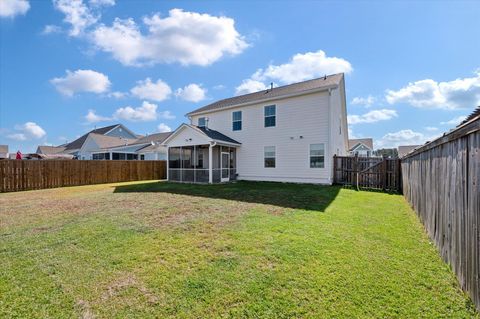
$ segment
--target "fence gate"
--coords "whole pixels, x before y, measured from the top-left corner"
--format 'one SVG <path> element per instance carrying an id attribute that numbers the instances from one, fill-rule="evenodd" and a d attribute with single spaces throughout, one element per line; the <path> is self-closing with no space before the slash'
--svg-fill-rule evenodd
<path id="1" fill-rule="evenodd" d="M 339 156 L 334 156 L 334 183 L 354 187 L 358 189 L 374 189 L 388 191 L 401 192 L 401 168 L 399 159 L 390 159 L 378 157 Z"/>

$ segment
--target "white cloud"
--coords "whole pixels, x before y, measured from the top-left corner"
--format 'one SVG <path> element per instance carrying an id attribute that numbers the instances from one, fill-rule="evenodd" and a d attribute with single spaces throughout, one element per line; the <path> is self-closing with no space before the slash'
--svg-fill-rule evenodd
<path id="1" fill-rule="evenodd" d="M 212 88 L 215 90 L 221 90 L 226 88 L 225 85 L 221 84 L 217 84 L 219 85 L 216 85 Z"/>
<path id="2" fill-rule="evenodd" d="M 436 131 L 439 129 L 436 127 L 427 126 L 426 128 L 425 126 L 425 130 L 427 131 L 434 132 L 432 131 Z"/>
<path id="3" fill-rule="evenodd" d="M 233 19 L 223 16 L 218 17 L 207 14 L 201 14 L 194 12 L 186 12 L 180 9 L 171 9 L 168 16 L 163 18 L 158 14 L 143 18 L 143 22 L 149 32 L 143 35 L 139 26 L 131 19 L 122 19 L 116 18 L 111 26 L 101 25 L 92 32 L 93 41 L 97 48 L 112 54 L 115 59 L 126 65 L 135 65 L 178 62 L 183 65 L 199 65 L 204 66 L 212 64 L 227 54 L 234 55 L 241 53 L 248 45 L 235 28 Z"/>
<path id="4" fill-rule="evenodd" d="M 354 105 L 361 105 L 366 107 L 370 107 L 371 106 L 376 102 L 376 98 L 370 95 L 366 96 L 368 97 L 356 97 L 352 99 L 351 104 Z"/>
<path id="5" fill-rule="evenodd" d="M 419 108 L 455 109 L 465 108 L 469 108 L 480 104 L 480 71 L 477 71 L 474 77 L 457 79 L 452 81 L 442 82 L 437 82 L 431 79 L 422 80 L 411 83 L 397 91 L 391 90 L 387 90 L 386 97 L 387 102 L 391 104 L 398 103 L 406 103 Z"/>
<path id="6" fill-rule="evenodd" d="M 15 140 L 24 141 L 30 139 L 40 139 L 46 135 L 46 131 L 37 124 L 33 122 L 27 122 L 23 124 L 15 126 L 15 130 L 19 132 L 18 133 L 14 133 L 7 136 L 8 137 Z"/>
<path id="7" fill-rule="evenodd" d="M 131 93 L 135 96 L 141 99 L 151 100 L 159 102 L 167 99 L 171 96 L 172 91 L 168 84 L 164 82 L 160 79 L 157 80 L 157 82 L 152 82 L 150 78 L 146 78 L 146 79 L 142 81 L 138 81 L 136 86 L 131 89 Z"/>
<path id="8" fill-rule="evenodd" d="M 164 123 L 160 123 L 157 128 L 158 132 L 162 132 L 160 133 L 167 132 L 171 132 L 172 130 L 171 128 Z"/>
<path id="9" fill-rule="evenodd" d="M 65 15 L 63 21 L 71 25 L 71 29 L 69 31 L 69 36 L 78 36 L 83 34 L 85 29 L 93 25 L 98 22 L 100 18 L 100 14 L 94 14 L 86 4 L 81 0 L 53 0 L 54 8 L 61 12 Z"/>
<path id="10" fill-rule="evenodd" d="M 26 0 L 1 0 L 0 3 L 0 17 L 5 18 L 12 18 L 16 16 L 17 15 L 24 14 L 30 9 L 30 5 L 28 1 Z"/>
<path id="11" fill-rule="evenodd" d="M 101 122 L 103 121 L 107 121 L 111 120 L 111 118 L 103 116 L 96 114 L 96 111 L 90 109 L 85 117 L 85 119 L 88 124 L 93 123 Z"/>
<path id="12" fill-rule="evenodd" d="M 251 93 L 261 91 L 267 89 L 267 86 L 263 83 L 262 82 L 250 79 L 246 79 L 238 86 L 236 88 L 235 95 L 239 95 Z"/>
<path id="13" fill-rule="evenodd" d="M 334 57 L 328 57 L 324 51 L 320 50 L 316 52 L 309 52 L 302 54 L 295 54 L 288 63 L 277 65 L 270 65 L 265 69 L 259 69 L 252 77 L 253 80 L 262 81 L 271 80 L 278 81 L 284 84 L 298 82 L 314 78 L 337 73 L 349 73 L 353 71 L 351 64 L 345 59 Z"/>
<path id="14" fill-rule="evenodd" d="M 46 25 L 43 30 L 42 33 L 42 34 L 46 35 L 55 33 L 59 33 L 61 32 L 61 28 L 59 26 L 53 25 Z"/>
<path id="15" fill-rule="evenodd" d="M 91 70 L 77 70 L 73 72 L 66 70 L 67 75 L 62 78 L 55 78 L 50 81 L 62 95 L 71 96 L 78 92 L 83 92 L 102 93 L 108 91 L 111 84 L 107 76 L 101 73 Z"/>
<path id="16" fill-rule="evenodd" d="M 422 133 L 414 131 L 410 129 L 402 130 L 384 135 L 381 139 L 375 142 L 377 148 L 386 148 L 397 147 L 401 145 L 419 145 L 423 144 L 427 141 L 430 141 L 436 138 L 436 136 L 427 136 Z"/>
<path id="17" fill-rule="evenodd" d="M 131 121 L 152 121 L 157 119 L 157 112 L 156 112 L 158 105 L 144 101 L 140 107 L 132 108 L 134 107 L 128 106 L 117 109 L 114 114 L 114 118 L 126 120 Z"/>
<path id="18" fill-rule="evenodd" d="M 175 95 L 179 98 L 186 101 L 193 102 L 198 102 L 204 100 L 206 97 L 206 89 L 202 88 L 200 85 L 193 83 L 188 85 L 183 88 L 180 88 L 176 90 Z"/>
<path id="19" fill-rule="evenodd" d="M 114 6 L 115 4 L 115 0 L 89 0 L 89 4 L 93 6 Z"/>
<path id="20" fill-rule="evenodd" d="M 121 99 L 126 97 L 129 94 L 125 92 L 115 91 L 110 93 L 109 92 L 108 97 L 112 97 L 117 99 Z"/>
<path id="21" fill-rule="evenodd" d="M 455 117 L 447 121 L 441 122 L 440 123 L 440 124 L 445 125 L 456 126 L 466 119 L 467 116 L 457 116 L 459 117 Z"/>
<path id="22" fill-rule="evenodd" d="M 349 115 L 348 118 L 348 122 L 350 125 L 362 123 L 372 123 L 380 121 L 389 120 L 393 118 L 398 116 L 397 112 L 395 110 L 387 109 L 382 109 L 378 110 L 373 110 L 362 115 Z"/>
<path id="23" fill-rule="evenodd" d="M 176 118 L 174 114 L 173 115 L 170 111 L 166 110 L 168 111 L 159 112 L 158 115 L 159 118 L 168 120 L 172 120 Z"/>

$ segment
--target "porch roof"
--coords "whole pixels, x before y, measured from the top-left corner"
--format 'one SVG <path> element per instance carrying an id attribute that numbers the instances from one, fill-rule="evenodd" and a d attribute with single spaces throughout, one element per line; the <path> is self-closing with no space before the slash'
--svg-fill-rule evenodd
<path id="1" fill-rule="evenodd" d="M 216 142 L 222 144 L 228 144 L 241 145 L 241 143 L 233 139 L 218 131 L 208 128 L 200 127 L 193 125 L 183 123 L 169 136 L 164 140 L 163 145 L 167 146 L 183 131 L 187 130 L 191 130 L 195 134 L 199 134 L 203 137 L 206 142 Z M 190 142 L 185 144 L 191 144 Z"/>

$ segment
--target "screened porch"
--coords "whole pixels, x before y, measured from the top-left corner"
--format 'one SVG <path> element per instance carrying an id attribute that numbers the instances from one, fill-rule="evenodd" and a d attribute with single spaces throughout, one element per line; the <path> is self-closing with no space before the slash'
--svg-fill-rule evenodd
<path id="1" fill-rule="evenodd" d="M 228 182 L 236 179 L 236 147 L 218 145 L 214 144 L 188 146 L 168 147 L 168 181 L 192 183 L 215 183 Z"/>

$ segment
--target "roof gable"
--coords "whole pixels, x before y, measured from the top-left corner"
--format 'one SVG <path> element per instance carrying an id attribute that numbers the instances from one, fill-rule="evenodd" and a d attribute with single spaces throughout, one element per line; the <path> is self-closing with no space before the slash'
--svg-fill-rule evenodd
<path id="1" fill-rule="evenodd" d="M 348 142 L 348 147 L 350 151 L 351 151 L 358 147 L 360 143 L 361 144 L 362 144 L 368 148 L 368 149 L 373 150 L 373 139 L 371 138 L 363 138 L 361 139 L 349 139 Z"/>
<path id="2" fill-rule="evenodd" d="M 196 126 L 183 123 L 168 137 L 164 140 L 163 144 L 168 146 L 187 145 L 191 145 L 208 144 L 212 142 L 216 142 L 232 144 L 236 144 L 240 145 L 241 143 L 215 130 L 210 129 L 206 128 L 201 128 Z"/>

